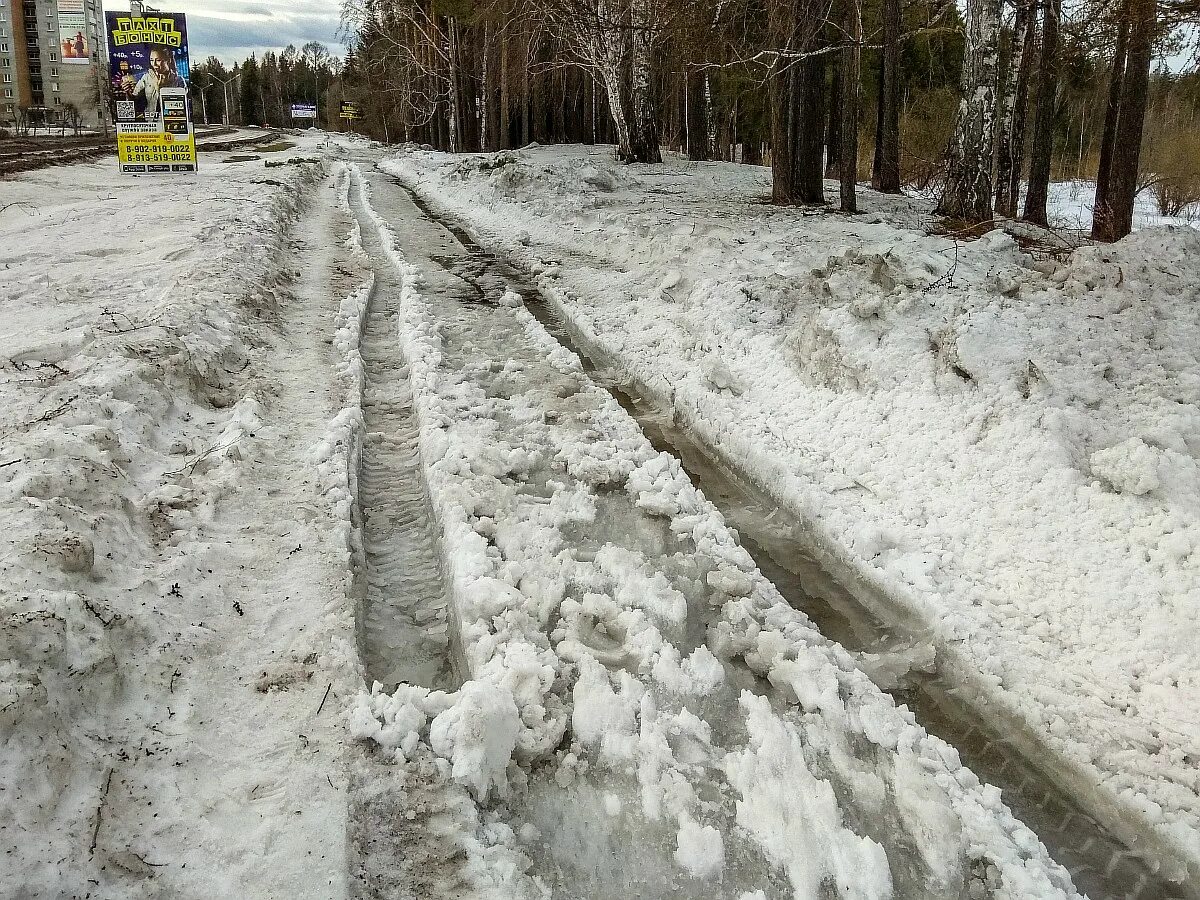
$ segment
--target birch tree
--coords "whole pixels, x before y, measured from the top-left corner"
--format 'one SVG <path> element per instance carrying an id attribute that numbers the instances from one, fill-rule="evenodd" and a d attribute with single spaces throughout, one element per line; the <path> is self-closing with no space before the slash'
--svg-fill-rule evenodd
<path id="1" fill-rule="evenodd" d="M 944 192 L 937 211 L 948 218 L 973 223 L 985 222 L 992 218 L 993 186 L 993 155 L 996 135 L 999 43 L 1001 0 L 967 0 L 966 40 L 961 87 L 962 93 L 948 155 L 948 173 Z"/>
<path id="2" fill-rule="evenodd" d="M 1024 159 L 1024 137 L 1029 75 L 1032 67 L 1035 34 L 1033 10 L 1033 0 L 1017 0 L 1010 53 L 1005 75 L 997 137 L 997 170 L 995 208 L 998 214 L 1010 217 L 1015 217 L 1019 195 L 1019 185 Z"/>

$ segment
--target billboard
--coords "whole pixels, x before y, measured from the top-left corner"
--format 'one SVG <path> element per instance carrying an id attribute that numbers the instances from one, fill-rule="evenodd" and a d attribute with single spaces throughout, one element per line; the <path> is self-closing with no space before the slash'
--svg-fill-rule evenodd
<path id="1" fill-rule="evenodd" d="M 315 104 L 291 104 L 291 117 L 294 119 L 302 118 L 313 119 L 317 119 L 317 108 Z"/>
<path id="2" fill-rule="evenodd" d="M 342 101 L 340 107 L 340 117 L 347 119 L 356 119 L 361 118 L 361 111 L 358 103 L 350 101 Z"/>
<path id="3" fill-rule="evenodd" d="M 189 63 L 185 15 L 175 13 L 155 13 L 141 18 L 127 13 L 105 12 L 109 52 L 109 71 L 112 114 L 117 127 L 117 147 L 121 172 L 132 173 L 191 172 L 196 170 L 196 153 L 188 93 Z"/>
<path id="4" fill-rule="evenodd" d="M 58 16 L 58 36 L 61 62 L 65 64 L 90 64 L 93 48 L 89 45 L 87 23 L 83 0 L 58 0 L 57 6 Z"/>

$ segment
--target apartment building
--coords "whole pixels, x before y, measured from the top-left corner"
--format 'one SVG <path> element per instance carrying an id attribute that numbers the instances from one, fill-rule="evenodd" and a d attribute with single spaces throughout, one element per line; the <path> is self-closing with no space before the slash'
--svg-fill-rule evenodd
<path id="1" fill-rule="evenodd" d="M 22 115 L 33 124 L 56 123 L 66 118 L 69 108 L 78 109 L 84 126 L 99 127 L 106 112 L 100 99 L 103 82 L 104 51 L 103 18 L 100 0 L 0 0 L 0 124 L 13 124 Z"/>

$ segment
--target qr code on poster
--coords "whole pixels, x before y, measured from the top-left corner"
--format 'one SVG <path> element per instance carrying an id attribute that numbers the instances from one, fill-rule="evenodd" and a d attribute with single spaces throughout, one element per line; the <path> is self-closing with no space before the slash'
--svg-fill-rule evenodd
<path id="1" fill-rule="evenodd" d="M 130 99 L 125 101 L 117 101 L 116 105 L 117 109 L 117 116 L 118 120 L 133 120 L 136 116 L 135 102 Z"/>

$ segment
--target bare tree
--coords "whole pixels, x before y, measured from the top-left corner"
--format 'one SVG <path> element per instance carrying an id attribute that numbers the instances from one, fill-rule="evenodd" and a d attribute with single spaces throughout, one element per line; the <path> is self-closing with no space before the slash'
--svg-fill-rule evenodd
<path id="1" fill-rule="evenodd" d="M 1061 11 L 1061 0 L 1042 0 L 1042 37 L 1038 63 L 1038 95 L 1030 162 L 1029 180 L 1023 216 L 1025 220 L 1044 226 L 1047 224 L 1047 203 L 1056 114 L 1059 30 Z"/>
<path id="2" fill-rule="evenodd" d="M 901 26 L 901 0 L 882 0 L 883 27 L 881 63 L 875 150 L 872 171 L 872 187 L 884 193 L 901 193 L 900 143 L 900 126 L 899 122 L 901 94 L 900 54 Z"/>

